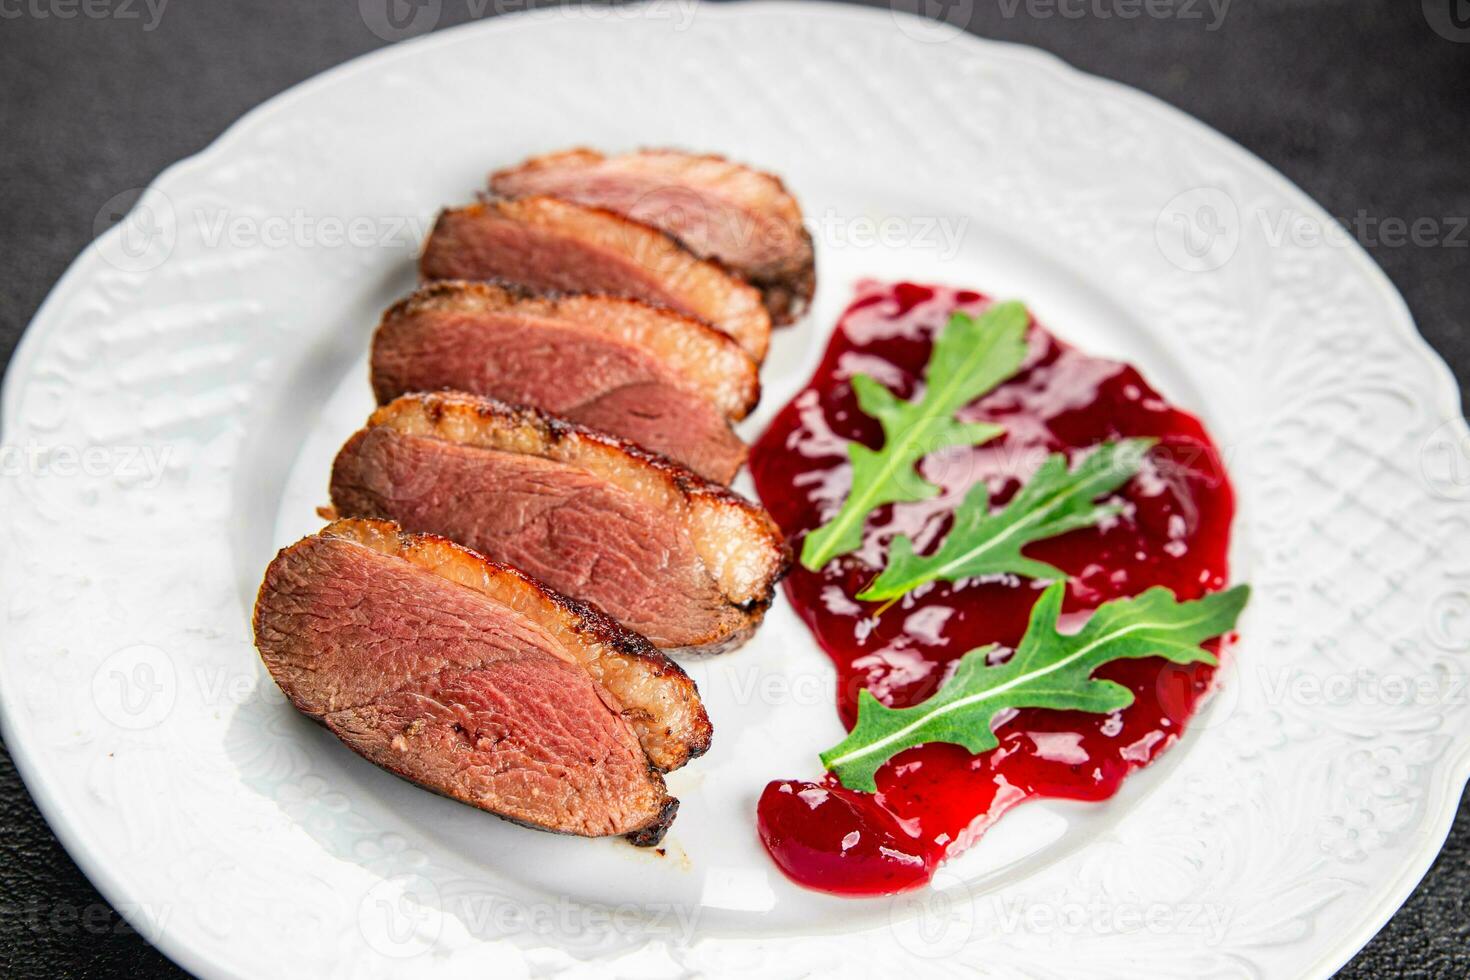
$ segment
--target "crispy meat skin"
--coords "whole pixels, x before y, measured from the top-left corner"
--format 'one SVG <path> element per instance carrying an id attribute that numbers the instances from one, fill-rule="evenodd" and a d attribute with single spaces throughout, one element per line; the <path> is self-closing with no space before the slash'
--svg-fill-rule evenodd
<path id="1" fill-rule="evenodd" d="M 441 213 L 420 257 L 420 273 L 425 280 L 460 279 L 510 282 L 538 292 L 609 294 L 640 299 L 704 321 L 732 337 L 757 361 L 765 358 L 772 323 L 759 292 L 713 262 L 699 259 L 662 232 L 608 211 L 585 207 L 542 195 L 508 200 L 491 200 Z"/>
<path id="2" fill-rule="evenodd" d="M 295 704 L 373 762 L 445 795 L 529 825 L 583 835 L 636 834 L 645 841 L 662 835 L 675 808 L 649 755 L 676 765 L 706 749 L 709 723 L 686 675 L 641 640 L 592 611 L 444 539 L 403 533 L 388 521 L 341 521 L 281 552 L 266 573 L 254 615 L 257 646 L 273 676 Z"/>
<path id="3" fill-rule="evenodd" d="M 409 527 L 450 535 L 495 558 L 521 566 L 562 591 L 576 594 L 670 651 L 719 652 L 744 642 L 762 618 L 790 558 L 779 533 L 763 510 L 724 488 L 607 435 L 527 409 L 456 393 L 408 395 L 375 412 L 366 428 L 349 439 L 333 465 L 332 501 L 340 514 L 396 519 Z"/>
<path id="4" fill-rule="evenodd" d="M 443 282 L 429 285 L 387 311 L 374 336 L 371 361 L 373 386 L 380 405 L 408 392 L 453 389 L 529 405 L 608 431 L 684 464 L 709 479 L 728 483 L 743 463 L 747 450 L 727 421 L 745 416 L 759 396 L 756 364 L 731 339 L 701 323 L 635 300 L 602 296 L 541 297 L 489 283 Z"/>
<path id="5" fill-rule="evenodd" d="M 490 175 L 490 191 L 506 197 L 545 195 L 616 212 L 666 232 L 699 257 L 716 260 L 759 287 L 775 324 L 791 323 L 808 307 L 815 287 L 814 251 L 799 206 L 778 178 L 715 155 L 688 153 L 671 149 L 648 149 L 609 157 L 585 147 L 535 157 Z"/>

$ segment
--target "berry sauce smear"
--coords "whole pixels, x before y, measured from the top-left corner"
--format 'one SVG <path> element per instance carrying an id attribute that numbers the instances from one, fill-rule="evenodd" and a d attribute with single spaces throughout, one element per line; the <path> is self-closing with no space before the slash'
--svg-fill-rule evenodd
<path id="1" fill-rule="evenodd" d="M 1066 452 L 1072 463 L 1097 443 L 1132 436 L 1158 439 L 1139 473 L 1116 494 L 1125 510 L 1102 525 L 1034 543 L 1026 553 L 1069 573 L 1063 630 L 1103 602 L 1164 585 L 1182 602 L 1225 587 L 1233 494 L 1215 446 L 1197 419 L 1165 402 L 1131 366 L 1085 355 L 1031 323 L 1026 361 L 1017 375 L 960 412 L 961 419 L 1003 424 L 1005 435 L 981 446 L 932 452 L 919 471 L 944 492 L 933 500 L 882 507 L 868 518 L 862 547 L 815 573 L 797 565 L 783 586 L 792 604 L 837 668 L 839 717 L 851 728 L 863 688 L 891 707 L 909 706 L 932 696 L 964 652 L 993 642 L 1008 656 L 1024 633 L 1031 608 L 1046 583 L 1005 576 L 923 585 L 886 609 L 854 599 L 882 569 L 894 534 L 908 534 L 921 554 L 939 545 L 967 488 L 986 480 L 995 507 L 1003 504 L 1051 452 Z M 908 749 L 878 771 L 876 795 L 846 790 L 830 774 L 820 783 L 784 779 L 769 784 L 759 800 L 757 829 L 781 871 L 802 886 L 841 895 L 887 895 L 927 883 L 944 857 L 971 845 L 1006 809 L 1035 796 L 1097 801 L 1112 796 L 1128 773 L 1147 764 L 1176 741 L 1211 682 L 1214 668 L 1201 664 L 1179 666 L 1153 658 L 1113 662 L 1096 672 L 1133 690 L 1135 703 L 1114 715 L 1027 708 L 997 717 L 1000 747 L 978 756 L 952 744 L 934 743 Z M 779 414 L 751 452 L 750 466 L 760 498 L 800 553 L 803 537 L 833 515 L 850 488 L 847 441 L 881 446 L 881 428 L 859 409 L 849 380 L 867 373 L 904 398 L 914 398 L 935 338 L 954 311 L 979 312 L 989 301 L 978 293 L 933 286 L 866 282 L 843 316 L 813 380 Z"/>

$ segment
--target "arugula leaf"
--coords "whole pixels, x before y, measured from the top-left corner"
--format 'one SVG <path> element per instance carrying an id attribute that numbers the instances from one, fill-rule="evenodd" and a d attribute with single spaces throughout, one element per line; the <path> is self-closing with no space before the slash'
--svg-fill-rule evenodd
<path id="1" fill-rule="evenodd" d="M 992 645 L 967 652 L 952 676 L 931 699 L 901 710 L 886 707 L 867 690 L 860 693 L 857 724 L 842 742 L 820 755 L 823 763 L 848 788 L 874 793 L 876 770 L 903 749 L 930 742 L 951 742 L 977 754 L 999 745 L 991 726 L 996 713 L 1008 708 L 1036 707 L 1108 713 L 1127 707 L 1135 700 L 1131 691 L 1118 683 L 1090 677 L 1097 668 L 1115 660 L 1160 657 L 1179 664 L 1217 662 L 1199 643 L 1232 631 L 1250 593 L 1245 585 L 1180 604 L 1166 588 L 1155 587 L 1138 596 L 1102 604 L 1078 633 L 1064 636 L 1055 629 L 1065 593 L 1065 583 L 1059 581 L 1047 588 L 1033 608 L 1028 628 L 1014 655 L 1002 665 L 986 665 Z"/>
<path id="2" fill-rule="evenodd" d="M 895 599 L 922 584 L 937 580 L 952 581 L 987 574 L 1007 572 L 1038 579 L 1063 579 L 1067 575 L 1052 565 L 1025 557 L 1020 550 L 1029 543 L 1095 524 L 1121 510 L 1117 504 L 1094 504 L 1094 499 L 1125 484 L 1138 470 L 1148 449 L 1157 441 L 1150 439 L 1130 439 L 1103 444 L 1069 473 L 1064 453 L 1052 454 L 1000 512 L 990 514 L 988 486 L 982 482 L 972 487 L 954 513 L 954 523 L 939 549 L 930 556 L 916 556 L 911 538 L 901 534 L 893 540 L 886 568 L 857 598 L 871 601 Z"/>
<path id="3" fill-rule="evenodd" d="M 808 570 L 818 570 L 833 558 L 859 548 L 866 515 L 883 504 L 924 500 L 938 494 L 940 489 L 916 473 L 913 468 L 928 453 L 951 446 L 978 445 L 1002 433 L 1000 425 L 958 422 L 953 416 L 958 410 L 1016 373 L 1024 357 L 1028 315 L 1022 303 L 1010 302 L 991 306 L 977 317 L 957 311 L 936 340 L 925 374 L 925 391 L 918 401 L 902 401 L 875 379 L 859 374 L 851 379 L 861 410 L 880 421 L 884 436 L 883 448 L 875 451 L 855 441 L 848 446 L 853 473 L 851 490 L 835 517 L 805 537 L 800 561 Z"/>

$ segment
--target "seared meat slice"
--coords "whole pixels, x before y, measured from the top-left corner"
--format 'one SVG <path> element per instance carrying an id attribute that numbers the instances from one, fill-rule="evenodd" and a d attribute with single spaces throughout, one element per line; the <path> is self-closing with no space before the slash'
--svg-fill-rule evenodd
<path id="1" fill-rule="evenodd" d="M 391 518 L 410 529 L 444 534 L 495 559 L 515 565 L 561 592 L 584 599 L 666 650 L 716 652 L 740 645 L 760 621 L 789 558 L 779 532 L 761 508 L 687 470 L 608 435 L 525 408 L 457 393 L 407 395 L 376 411 L 365 427 L 348 440 L 333 464 L 331 499 L 341 515 Z"/>
<path id="2" fill-rule="evenodd" d="M 524 576 L 438 537 L 406 534 L 387 521 L 340 521 L 282 551 L 267 569 L 254 616 L 256 644 L 272 676 L 299 709 L 324 724 L 364 758 L 430 789 L 518 822 L 549 830 L 591 836 L 629 834 L 643 844 L 661 837 L 676 808 L 651 757 L 668 768 L 705 751 L 711 730 L 691 680 L 649 645 L 588 608 L 549 592 Z"/>
<path id="3" fill-rule="evenodd" d="M 473 598 L 516 611 L 534 632 L 551 637 L 564 658 L 570 658 L 617 701 L 636 732 L 647 756 L 662 771 L 674 770 L 707 750 L 712 730 L 694 684 L 680 668 L 641 637 L 622 628 L 594 609 L 549 589 L 515 569 L 495 563 L 435 534 L 405 534 L 391 522 L 376 520 L 338 520 L 313 538 L 356 545 L 405 562 L 479 595 Z M 468 668 L 477 664 L 477 648 L 446 646 L 438 652 L 431 636 L 419 636 L 399 652 L 369 632 L 343 638 L 344 646 L 328 660 L 317 660 L 308 674 L 292 679 L 290 664 L 279 664 L 292 683 L 281 686 L 307 714 L 322 714 L 364 701 L 374 693 L 393 688 L 414 676 L 446 667 Z M 364 650 L 352 647 L 354 641 L 365 647 L 379 646 L 389 658 L 363 662 Z M 270 607 L 263 603 L 257 606 L 256 631 L 272 623 L 265 616 Z M 289 631 L 276 630 L 276 634 L 289 639 Z M 262 648 L 269 667 L 273 662 Z M 281 680 L 275 665 L 271 672 Z"/>
<path id="4" fill-rule="evenodd" d="M 424 248 L 419 268 L 424 279 L 501 280 L 542 292 L 603 293 L 641 299 L 702 320 L 734 338 L 758 361 L 765 357 L 772 323 L 758 291 L 714 263 L 695 257 L 662 232 L 613 213 L 540 196 L 510 200 L 493 200 L 441 213 Z"/>
<path id="5" fill-rule="evenodd" d="M 815 287 L 814 252 L 799 206 L 778 178 L 716 156 L 693 154 L 667 149 L 651 149 L 610 157 L 590 149 L 581 148 L 540 156 L 490 175 L 490 191 L 505 198 L 544 195 L 615 212 L 670 234 L 697 256 L 717 261 L 759 287 L 775 324 L 791 323 L 806 310 Z"/>
<path id="6" fill-rule="evenodd" d="M 708 479 L 728 483 L 745 459 L 746 447 L 732 431 L 728 420 L 741 418 L 752 408 L 760 393 L 756 365 L 732 339 L 700 322 L 636 300 L 596 295 L 539 297 L 487 283 L 448 281 L 427 285 L 386 312 L 372 343 L 372 383 L 380 404 L 413 391 L 454 389 L 536 407 L 625 438 L 686 465 Z"/>

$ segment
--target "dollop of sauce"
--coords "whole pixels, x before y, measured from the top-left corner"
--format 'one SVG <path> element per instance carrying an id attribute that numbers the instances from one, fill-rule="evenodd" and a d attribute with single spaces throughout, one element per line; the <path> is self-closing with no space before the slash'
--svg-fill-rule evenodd
<path id="1" fill-rule="evenodd" d="M 1073 463 L 1098 442 L 1147 435 L 1159 440 L 1139 472 L 1117 495 L 1125 510 L 1104 524 L 1035 543 L 1025 552 L 1069 573 L 1062 628 L 1077 625 L 1099 604 L 1162 584 L 1185 601 L 1225 587 L 1233 495 L 1219 452 L 1197 419 L 1167 403 L 1131 366 L 1075 351 L 1032 322 L 1022 371 L 959 413 L 967 421 L 997 421 L 1006 433 L 991 443 L 931 453 L 919 471 L 944 491 L 932 500 L 883 507 L 869 517 L 861 548 L 814 573 L 798 565 L 784 583 L 789 600 L 838 670 L 837 710 L 850 729 L 863 688 L 891 707 L 909 706 L 932 696 L 964 652 L 994 642 L 997 660 L 1015 650 L 1044 583 L 1004 575 L 921 586 L 885 610 L 855 598 L 883 567 L 894 534 L 908 534 L 921 554 L 933 550 L 948 530 L 954 508 L 974 483 L 987 481 L 995 507 L 1005 503 L 1051 452 L 1066 452 Z M 1112 796 L 1130 772 L 1150 762 L 1177 740 L 1212 679 L 1214 668 L 1149 659 L 1107 664 L 1094 675 L 1129 686 L 1137 698 L 1130 707 L 1112 715 L 1025 708 L 996 718 L 1000 747 L 977 756 L 956 745 L 935 743 L 908 749 L 879 770 L 875 795 L 844 789 L 830 774 L 822 781 L 783 780 L 769 783 L 758 802 L 758 832 L 782 872 L 802 886 L 843 895 L 891 894 L 925 884 L 944 858 L 971 844 L 1010 807 L 1035 796 L 1098 801 Z M 979 293 L 934 286 L 866 282 L 844 315 L 812 380 L 778 415 L 751 452 L 750 466 L 759 496 L 799 554 L 804 536 L 833 515 L 850 487 L 847 441 L 881 446 L 880 426 L 859 409 L 850 381 L 855 374 L 868 373 L 906 399 L 918 394 L 934 340 L 956 310 L 980 312 L 989 302 Z"/>

